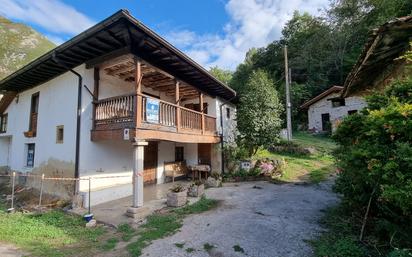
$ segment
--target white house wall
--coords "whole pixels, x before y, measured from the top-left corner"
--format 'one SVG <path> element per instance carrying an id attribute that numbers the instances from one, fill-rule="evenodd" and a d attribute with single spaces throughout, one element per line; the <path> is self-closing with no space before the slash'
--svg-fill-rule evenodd
<path id="1" fill-rule="evenodd" d="M 355 96 L 356 97 L 351 97 L 345 98 L 345 106 L 336 107 L 332 107 L 332 103 L 329 99 L 339 97 L 341 93 L 335 93 L 327 96 L 313 104 L 309 107 L 308 112 L 308 129 L 315 129 L 322 132 L 322 114 L 329 113 L 333 129 L 335 129 L 340 120 L 344 117 L 348 115 L 348 111 L 355 110 L 360 110 L 366 106 L 366 102 L 363 98 Z"/>

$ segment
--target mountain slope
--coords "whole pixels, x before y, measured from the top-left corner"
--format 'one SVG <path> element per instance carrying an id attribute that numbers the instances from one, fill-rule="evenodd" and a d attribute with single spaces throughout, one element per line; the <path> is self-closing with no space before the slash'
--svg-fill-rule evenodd
<path id="1" fill-rule="evenodd" d="M 55 47 L 55 45 L 42 35 L 26 25 L 13 22 L 5 18 L 0 16 L 0 80 L 46 52 Z"/>

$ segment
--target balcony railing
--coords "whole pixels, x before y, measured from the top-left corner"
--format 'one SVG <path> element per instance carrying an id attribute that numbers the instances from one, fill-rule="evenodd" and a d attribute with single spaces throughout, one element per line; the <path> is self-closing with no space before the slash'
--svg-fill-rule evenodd
<path id="1" fill-rule="evenodd" d="M 145 128 L 157 130 L 164 130 L 178 132 L 213 135 L 216 135 L 216 118 L 206 114 L 142 94 L 131 94 L 104 99 L 94 102 L 95 106 L 94 129 L 99 130 L 126 128 Z M 139 98 L 141 113 L 135 108 Z M 137 119 L 137 115 L 141 115 L 141 119 Z M 149 106 L 150 110 L 147 109 Z"/>

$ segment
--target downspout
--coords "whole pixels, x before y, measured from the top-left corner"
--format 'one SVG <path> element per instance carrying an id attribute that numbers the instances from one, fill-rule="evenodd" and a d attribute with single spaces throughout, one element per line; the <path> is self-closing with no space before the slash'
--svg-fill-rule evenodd
<path id="1" fill-rule="evenodd" d="M 79 178 L 79 169 L 80 147 L 80 138 L 81 122 L 82 90 L 82 85 L 83 77 L 77 72 L 72 69 L 67 67 L 63 62 L 56 57 L 56 53 L 54 51 L 52 58 L 56 63 L 65 68 L 76 76 L 78 77 L 78 86 L 77 107 L 77 115 L 76 126 L 75 147 L 75 166 L 74 177 L 77 179 Z M 76 181 L 75 185 L 74 186 L 74 194 L 76 195 L 78 192 L 78 181 Z"/>
<path id="2" fill-rule="evenodd" d="M 220 135 L 221 153 L 221 163 L 222 175 L 224 172 L 225 163 L 224 160 L 224 135 L 223 118 L 223 112 L 222 110 L 224 105 L 225 105 L 229 102 L 236 98 L 236 96 L 234 96 L 226 102 L 225 102 L 219 106 L 220 112 L 220 123 L 221 131 Z"/>

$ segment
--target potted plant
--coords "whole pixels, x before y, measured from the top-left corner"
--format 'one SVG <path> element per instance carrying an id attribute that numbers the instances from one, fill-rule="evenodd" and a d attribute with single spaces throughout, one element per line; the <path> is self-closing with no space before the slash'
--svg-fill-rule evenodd
<path id="1" fill-rule="evenodd" d="M 188 191 L 188 196 L 195 197 L 199 197 L 203 195 L 204 193 L 204 183 L 202 181 L 198 180 L 197 180 L 189 186 Z"/>
<path id="2" fill-rule="evenodd" d="M 187 201 L 187 189 L 183 186 L 179 184 L 177 184 L 170 188 L 170 192 L 167 195 L 167 205 L 171 207 L 179 207 L 185 205 Z"/>

